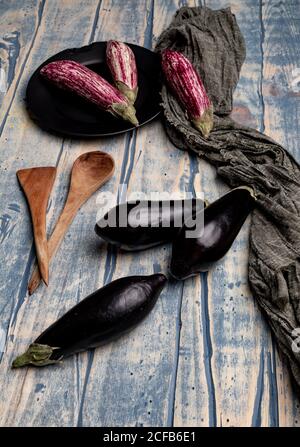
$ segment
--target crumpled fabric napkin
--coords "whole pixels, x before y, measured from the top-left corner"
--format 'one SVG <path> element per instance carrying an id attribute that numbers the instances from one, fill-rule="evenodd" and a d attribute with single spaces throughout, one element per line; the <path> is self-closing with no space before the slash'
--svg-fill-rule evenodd
<path id="1" fill-rule="evenodd" d="M 184 7 L 178 10 L 171 24 L 161 35 L 156 46 L 156 52 L 169 48 L 179 51 L 189 58 L 201 77 L 214 107 L 214 128 L 207 140 L 203 139 L 200 134 L 189 122 L 184 111 L 171 92 L 163 85 L 161 94 L 167 134 L 175 146 L 191 150 L 215 165 L 218 172 L 231 187 L 246 185 L 253 187 L 258 199 L 257 207 L 252 214 L 250 236 L 249 270 L 249 282 L 254 296 L 265 313 L 281 350 L 286 356 L 296 383 L 300 386 L 300 351 L 296 344 L 297 334 L 292 332 L 300 326 L 300 167 L 293 157 L 282 147 L 267 136 L 257 131 L 234 122 L 229 116 L 232 109 L 232 95 L 239 79 L 239 73 L 246 55 L 244 40 L 234 16 L 229 8 L 214 11 L 204 7 Z"/>

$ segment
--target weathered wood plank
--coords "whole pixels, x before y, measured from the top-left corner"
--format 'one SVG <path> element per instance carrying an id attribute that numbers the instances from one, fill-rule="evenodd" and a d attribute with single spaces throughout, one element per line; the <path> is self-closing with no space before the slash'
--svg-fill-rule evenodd
<path id="1" fill-rule="evenodd" d="M 176 335 L 177 328 L 176 321 L 182 293 L 182 285 L 170 282 L 152 313 L 128 338 L 115 343 L 113 348 L 97 350 L 93 358 L 93 368 L 86 388 L 82 411 L 82 425 L 106 425 L 113 426 L 121 424 L 132 426 L 139 425 L 168 425 L 172 423 L 174 392 L 173 374 L 177 356 Z M 176 151 L 167 139 L 159 122 L 141 129 L 137 132 L 132 163 L 134 170 L 129 165 L 126 177 L 129 181 L 129 193 L 141 191 L 148 193 L 152 191 L 182 191 L 187 180 L 188 158 L 186 154 Z M 161 270 L 166 272 L 169 254 L 169 247 L 159 247 L 152 250 L 131 254 L 119 253 L 116 258 L 113 270 L 113 278 L 130 274 L 149 273 Z M 149 9 L 147 14 L 154 16 L 153 31 L 155 37 L 166 24 L 163 19 L 168 23 L 171 14 L 167 14 L 169 3 L 155 1 L 153 10 Z M 92 409 L 89 404 L 96 390 L 102 390 L 102 398 Z M 149 31 L 152 27 L 148 23 L 144 37 L 140 39 L 139 43 L 150 41 Z M 104 372 L 103 365 L 109 365 Z"/>
<path id="2" fill-rule="evenodd" d="M 39 25 L 32 44 L 33 34 L 28 34 L 27 52 L 32 43 L 28 56 L 19 57 L 18 68 L 27 58 L 2 136 L 5 146 L 1 156 L 1 168 L 8 173 L 0 178 L 2 216 L 0 242 L 3 249 L 1 283 L 6 285 L 0 295 L 1 326 L 0 335 L 0 351 L 4 351 L 0 368 L 3 379 L 0 385 L 0 425 L 68 426 L 73 425 L 278 425 L 297 425 L 300 404 L 292 395 L 286 370 L 276 356 L 268 328 L 264 322 L 247 286 L 247 246 L 249 221 L 244 227 L 228 256 L 211 273 L 183 282 L 170 282 L 147 320 L 128 336 L 108 346 L 66 361 L 64 366 L 40 370 L 9 371 L 10 361 L 45 327 L 90 292 L 117 277 L 133 274 L 167 271 L 170 252 L 169 247 L 160 247 L 133 255 L 118 252 L 99 242 L 93 231 L 98 208 L 96 196 L 86 204 L 74 221 L 52 266 L 50 288 L 42 288 L 30 299 L 26 293 L 26 285 L 34 257 L 29 217 L 24 199 L 16 184 L 15 169 L 35 165 L 37 152 L 40 165 L 58 164 L 58 176 L 48 213 L 49 228 L 53 226 L 66 195 L 68 175 L 75 158 L 83 152 L 98 149 L 107 151 L 114 156 L 117 166 L 115 177 L 101 189 L 117 194 L 118 183 L 128 183 L 130 192 L 171 191 L 180 192 L 203 189 L 209 201 L 215 199 L 227 189 L 208 164 L 174 148 L 168 140 L 159 121 L 132 133 L 99 141 L 62 140 L 41 131 L 31 123 L 24 112 L 22 100 L 29 75 L 45 58 L 64 48 L 84 45 L 90 41 L 114 38 L 150 47 L 170 20 L 177 7 L 187 2 L 173 0 L 113 1 L 54 1 L 44 3 L 42 14 L 33 13 L 35 26 L 39 16 Z M 284 8 L 274 1 L 262 8 L 259 1 L 230 2 L 245 36 L 248 54 L 235 97 L 235 118 L 254 127 L 274 133 L 286 143 L 293 144 L 289 136 L 299 137 L 295 119 L 287 129 L 287 101 L 293 101 L 295 86 L 283 95 L 281 82 L 272 78 L 274 67 L 281 81 L 280 68 L 273 59 L 279 47 L 288 54 L 282 71 L 292 83 L 289 70 L 294 68 L 296 49 L 286 51 L 290 41 L 297 38 L 292 20 L 293 2 Z M 281 13 L 288 24 L 289 34 L 281 44 L 279 35 L 273 47 L 274 28 L 280 23 Z M 229 6 L 227 1 L 211 0 L 204 3 L 214 8 Z M 297 117 L 297 105 L 295 101 L 289 105 Z M 27 27 L 20 14 L 20 25 Z M 274 96 L 279 84 L 281 93 Z M 261 39 L 262 24 L 265 28 Z M 275 121 L 267 120 L 275 115 Z"/>
<path id="3" fill-rule="evenodd" d="M 8 369 L 13 351 L 23 349 L 23 343 L 30 340 L 38 332 L 45 327 L 44 324 L 51 321 L 51 306 L 47 309 L 46 314 L 50 320 L 44 317 L 45 301 L 54 305 L 52 312 L 57 309 L 57 302 L 52 298 L 53 290 L 42 291 L 29 300 L 26 292 L 30 269 L 33 259 L 31 228 L 26 203 L 17 185 L 15 174 L 17 168 L 36 165 L 37 161 L 41 165 L 55 165 L 59 160 L 65 144 L 68 148 L 68 142 L 63 142 L 61 138 L 50 136 L 36 127 L 28 118 L 23 105 L 24 88 L 32 71 L 47 57 L 64 48 L 84 45 L 89 42 L 93 31 L 95 14 L 98 6 L 92 1 L 88 6 L 85 2 L 76 0 L 72 2 L 47 2 L 41 19 L 40 30 L 36 37 L 34 46 L 29 57 L 2 136 L 2 141 L 7 141 L 1 154 L 1 168 L 8 173 L 1 177 L 1 201 L 2 221 L 7 225 L 2 227 L 4 232 L 1 239 L 3 252 L 2 261 L 4 267 L 1 272 L 3 276 L 1 299 L 3 346 L 5 353 L 1 367 L 2 374 L 6 373 L 6 380 L 2 381 L 1 403 L 10 401 L 6 396 L 12 397 L 13 393 L 8 391 L 11 388 L 19 391 L 9 405 L 1 408 L 1 423 L 5 425 L 18 424 L 30 425 L 35 419 L 35 411 L 31 403 L 31 411 L 25 412 L 27 398 L 21 399 L 22 392 L 32 390 L 34 396 L 35 382 L 30 378 L 26 380 L 26 387 L 22 390 L 20 377 L 26 377 L 25 371 L 15 375 Z M 62 204 L 61 196 L 57 202 L 52 201 L 48 215 L 48 221 Z M 58 180 L 63 180 L 64 184 L 60 183 L 60 194 L 66 191 L 66 176 L 62 179 L 60 174 Z M 10 324 L 10 346 L 5 346 L 5 340 Z M 19 310 L 24 317 L 19 326 L 17 320 Z M 62 165 L 59 169 L 61 174 L 62 170 L 67 164 L 62 156 Z M 17 412 L 14 405 L 19 399 L 20 403 Z M 35 321 L 35 312 L 42 312 Z M 69 150 L 70 159 L 76 158 Z M 81 33 L 74 33 L 74 29 L 80 29 Z M 89 150 L 85 144 L 81 151 Z M 39 402 L 31 396 L 30 401 Z M 66 22 L 71 26 L 65 27 Z M 6 382 L 7 387 L 4 392 Z"/>
<path id="4" fill-rule="evenodd" d="M 51 54 L 51 38 L 55 42 L 52 53 L 67 46 L 71 39 L 75 45 L 80 45 L 89 39 L 89 34 L 78 34 L 75 38 L 72 28 L 64 33 L 59 40 L 53 39 L 53 34 L 59 35 L 65 22 L 70 15 L 70 9 L 66 7 L 60 18 L 55 1 L 50 6 L 46 5 L 45 10 L 45 17 L 40 26 L 43 31 L 36 37 L 36 49 L 32 50 L 7 120 L 1 139 L 3 146 L 1 153 L 1 167 L 3 174 L 0 179 L 2 192 L 0 200 L 1 204 L 1 247 L 3 251 L 2 259 L 3 263 L 1 287 L 6 291 L 1 294 L 1 308 L 2 312 L 1 333 L 6 337 L 8 321 L 15 307 L 18 309 L 18 303 L 23 301 L 26 291 L 26 283 L 30 266 L 33 258 L 31 232 L 28 213 L 24 198 L 19 188 L 15 174 L 16 170 L 22 167 L 33 166 L 37 163 L 37 153 L 39 165 L 55 165 L 62 146 L 61 138 L 51 137 L 36 127 L 28 118 L 24 105 L 24 88 L 32 71 L 46 56 Z M 78 14 L 78 24 L 86 29 L 93 10 L 85 10 L 84 14 Z M 82 2 L 73 3 L 73 10 L 82 10 Z M 22 284 L 22 278 L 25 271 L 26 277 Z"/>
<path id="5" fill-rule="evenodd" d="M 171 282 L 170 289 L 166 293 L 166 300 L 170 294 L 173 300 L 177 301 L 175 312 L 171 317 L 176 324 L 171 333 L 173 342 L 169 355 L 169 374 L 168 411 L 165 425 L 178 425 L 179 415 L 189 414 L 188 425 L 209 425 L 209 409 L 210 405 L 202 354 L 205 350 L 203 336 L 202 319 L 195 317 L 200 311 L 200 302 L 197 298 L 201 293 L 201 285 L 197 278 L 193 280 L 182 282 L 178 290 L 176 282 Z M 196 158 L 184 153 L 183 164 L 179 164 L 177 157 L 183 155 L 177 149 L 170 147 L 174 152 L 172 169 L 165 170 L 167 173 L 172 172 L 176 173 L 175 183 L 167 182 L 165 190 L 170 191 L 177 191 L 193 193 L 193 181 L 197 164 Z M 157 6 L 154 23 L 154 41 L 160 33 L 170 20 L 176 11 L 184 3 L 175 1 L 167 2 L 155 2 L 161 6 Z M 162 153 L 155 151 L 155 158 L 162 159 Z M 191 6 L 195 6 L 196 2 L 184 2 Z M 171 253 L 169 246 L 167 264 Z M 164 324 L 170 325 L 167 320 Z M 170 334 L 170 329 L 168 329 L 168 337 Z M 165 148 L 164 153 L 168 154 Z M 197 407 L 200 411 L 195 411 Z M 164 401 L 162 396 L 162 405 Z M 190 345 L 187 340 L 191 341 Z"/>
<path id="6" fill-rule="evenodd" d="M 0 111 L 0 137 L 6 121 L 18 86 L 26 64 L 34 43 L 39 28 L 44 6 L 44 1 L 34 0 L 29 0 L 26 2 L 21 2 L 17 0 L 11 1 L 2 1 L 0 5 L 0 13 L 1 17 L 0 28 L 0 102 L 1 106 Z"/>
<path id="7" fill-rule="evenodd" d="M 39 320 L 44 327 L 65 310 L 61 303 L 61 299 L 70 306 L 74 304 L 74 299 L 79 299 L 96 288 L 95 281 L 103 283 L 103 274 L 107 283 L 108 279 L 110 254 L 105 262 L 105 256 L 100 257 L 100 264 L 103 260 L 103 270 L 101 263 L 99 270 L 96 240 L 93 231 L 95 219 L 95 202 L 90 201 L 85 208 L 84 217 L 81 212 L 78 217 L 85 219 L 78 224 L 75 219 L 72 229 L 63 246 L 64 257 L 58 261 L 57 268 L 54 264 L 55 280 L 51 282 L 52 290 L 43 291 L 42 300 L 48 299 L 49 304 L 47 318 L 43 320 L 37 308 L 32 303 L 22 308 L 19 314 L 20 327 L 29 317 L 32 323 L 27 335 L 20 329 L 20 333 L 23 338 L 19 347 L 15 344 L 15 349 L 22 349 L 22 344 L 30 339 L 41 329 L 34 321 Z M 85 386 L 85 378 L 89 367 L 88 356 L 83 356 L 78 359 L 77 367 L 73 368 L 73 363 L 69 364 L 69 368 L 64 369 L 65 379 L 62 383 L 61 372 L 57 370 L 57 376 L 53 377 L 53 370 L 37 376 L 47 384 L 46 388 L 42 388 L 45 394 L 50 397 L 50 401 L 43 407 L 39 401 L 32 409 L 31 417 L 21 411 L 13 416 L 13 411 L 9 414 L 20 424 L 30 425 L 32 418 L 37 425 L 72 425 L 81 424 L 81 393 Z M 82 142 L 64 142 L 64 156 L 58 166 L 61 172 L 71 167 L 71 163 L 76 156 L 92 147 L 97 148 L 108 149 L 116 159 L 119 170 L 114 178 L 126 178 L 127 166 L 134 149 L 134 138 L 130 135 L 104 140 L 98 144 Z M 141 35 L 144 36 L 144 23 L 145 15 L 143 9 L 140 16 L 135 13 L 135 25 L 123 32 L 121 10 L 125 18 L 131 8 L 118 7 L 114 1 L 115 10 L 110 2 L 102 2 L 99 15 L 101 34 L 98 38 L 103 39 L 111 37 L 124 39 L 125 34 L 129 41 L 133 41 L 137 32 L 142 29 Z M 90 263 L 84 267 L 84 279 L 82 275 L 81 258 L 77 258 L 78 263 L 71 264 L 74 254 L 73 249 L 78 249 L 79 243 L 88 250 L 83 253 L 84 258 L 87 254 Z M 34 401 L 34 389 L 27 388 L 27 394 L 23 395 L 21 401 L 26 406 L 27 399 Z M 57 205 L 61 202 L 59 195 L 67 187 L 61 184 L 53 200 Z M 111 34 L 117 17 L 120 21 L 119 35 Z M 73 384 L 73 388 L 70 392 L 68 386 L 68 398 L 62 388 L 62 384 Z M 93 39 L 96 35 L 97 22 L 94 24 Z M 34 378 L 36 373 L 28 372 Z M 34 299 L 38 300 L 38 295 L 34 295 Z M 53 298 L 53 290 L 57 291 Z M 47 383 L 51 376 L 51 384 Z M 108 14 L 112 11 L 111 19 Z M 71 257 L 67 257 L 70 250 Z M 118 181 L 113 185 L 117 187 Z M 100 22 L 106 22 L 106 26 Z M 122 146 L 124 151 L 124 160 L 123 155 Z M 56 408 L 60 408 L 59 413 Z"/>
<path id="8" fill-rule="evenodd" d="M 248 220 L 227 257 L 207 275 L 201 275 L 200 301 L 202 309 L 194 313 L 196 319 L 200 318 L 204 330 L 203 337 L 204 344 L 202 352 L 195 349 L 200 360 L 199 367 L 203 367 L 206 373 L 209 407 L 205 410 L 210 425 L 246 425 L 278 425 L 277 387 L 273 372 L 274 352 L 268 329 L 264 323 L 259 310 L 253 300 L 247 284 L 247 247 L 249 224 Z M 236 15 L 245 38 L 247 47 L 247 59 L 243 68 L 238 88 L 235 95 L 235 108 L 233 116 L 238 120 L 253 127 L 261 128 L 263 113 L 258 87 L 261 79 L 261 58 L 257 50 L 260 46 L 260 2 L 236 2 L 206 1 L 205 5 L 215 9 L 230 6 Z M 192 401 L 192 408 L 185 395 L 185 388 L 189 378 L 186 372 L 188 367 L 181 369 L 182 361 L 179 365 L 178 383 L 177 404 L 179 409 L 176 425 L 190 425 L 196 421 L 201 424 L 203 409 Z M 199 167 L 202 188 L 208 200 L 213 200 L 225 192 L 226 188 L 216 176 L 213 168 L 201 160 Z M 194 339 L 188 332 L 181 339 L 185 347 L 193 346 Z M 198 387 L 193 394 L 198 395 Z"/>
<path id="9" fill-rule="evenodd" d="M 299 45 L 300 31 L 299 27 L 300 13 L 299 2 L 292 0 L 282 2 L 273 0 L 261 3 L 261 31 L 262 70 L 261 99 L 264 112 L 263 128 L 265 132 L 285 147 L 299 160 L 300 134 L 298 121 L 299 111 L 299 97 L 300 93 L 299 84 L 299 58 L 300 52 Z M 273 366 L 277 381 L 279 409 L 279 426 L 300 426 L 300 400 L 292 390 L 289 372 L 287 366 L 276 352 L 276 362 Z"/>

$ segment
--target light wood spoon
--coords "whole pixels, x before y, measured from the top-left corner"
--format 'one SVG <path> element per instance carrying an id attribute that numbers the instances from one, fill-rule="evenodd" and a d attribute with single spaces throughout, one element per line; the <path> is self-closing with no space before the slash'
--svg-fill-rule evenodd
<path id="1" fill-rule="evenodd" d="M 49 261 L 54 256 L 68 228 L 80 207 L 86 202 L 88 198 L 100 188 L 106 181 L 110 179 L 113 174 L 115 166 L 113 158 L 109 154 L 99 151 L 85 153 L 78 157 L 74 163 L 72 170 L 70 186 L 68 196 L 63 210 L 58 220 L 55 228 L 48 242 Z M 38 266 L 35 267 L 28 286 L 29 294 L 32 294 L 40 284 L 41 278 Z"/>
<path id="2" fill-rule="evenodd" d="M 36 167 L 32 168 L 19 170 L 16 174 L 27 199 L 32 217 L 33 229 L 36 252 L 39 268 L 42 278 L 46 285 L 48 285 L 49 275 L 49 269 L 48 248 L 46 232 L 46 213 L 48 200 L 52 189 L 56 174 L 56 167 Z"/>

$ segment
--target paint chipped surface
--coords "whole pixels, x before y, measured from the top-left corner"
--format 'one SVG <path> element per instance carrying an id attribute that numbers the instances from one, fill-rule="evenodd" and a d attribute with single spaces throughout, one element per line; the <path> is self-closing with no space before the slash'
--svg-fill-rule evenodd
<path id="1" fill-rule="evenodd" d="M 17 224 L 11 224 L 11 216 L 8 214 L 4 214 L 0 216 L 0 244 L 4 242 L 12 233 L 16 225 Z"/>
<path id="2" fill-rule="evenodd" d="M 4 353 L 5 346 L 6 342 L 6 332 L 0 325 L 0 355 Z"/>
<path id="3" fill-rule="evenodd" d="M 300 416 L 299 400 L 293 393 L 286 368 L 274 350 L 269 332 L 247 286 L 247 222 L 230 253 L 207 277 L 192 278 L 183 284 L 170 281 L 149 318 L 129 335 L 92 353 L 84 353 L 69 359 L 61 366 L 12 374 L 9 368 L 12 357 L 20 352 L 63 312 L 104 283 L 125 275 L 142 274 L 160 270 L 167 272 L 170 253 L 168 245 L 132 255 L 96 246 L 92 228 L 95 223 L 96 198 L 88 202 L 74 221 L 66 238 L 52 265 L 51 287 L 43 288 L 30 300 L 26 294 L 26 287 L 34 257 L 29 231 L 27 209 L 24 205 L 18 212 L 16 189 L 12 181 L 9 187 L 5 176 L 0 176 L 0 199 L 4 220 L 4 233 L 9 231 L 17 214 L 27 222 L 13 231 L 12 237 L 5 236 L 5 250 L 1 252 L 0 337 L 2 351 L 0 392 L 5 404 L 0 416 L 0 426 L 39 426 L 166 426 L 249 425 L 260 426 L 299 426 Z M 87 2 L 83 0 L 53 2 L 12 0 L 0 3 L 1 23 L 20 30 L 20 52 L 11 85 L 0 111 L 0 118 L 9 110 L 3 126 L 1 164 L 12 177 L 18 168 L 35 165 L 38 152 L 41 165 L 57 165 L 59 174 L 48 217 L 49 229 L 53 226 L 62 205 L 73 160 L 82 153 L 95 148 L 95 142 L 65 141 L 41 131 L 30 122 L 23 109 L 22 91 L 32 71 L 48 56 L 66 48 L 83 46 L 90 41 L 117 39 L 152 47 L 152 33 L 155 41 L 169 23 L 179 4 L 178 0 L 140 0 Z M 238 111 L 244 120 L 259 128 L 263 122 L 272 138 L 289 143 L 288 147 L 298 156 L 299 133 L 296 98 L 282 89 L 287 71 L 296 67 L 298 62 L 293 49 L 298 37 L 298 9 L 290 10 L 295 1 L 282 2 L 279 9 L 275 4 L 246 0 L 243 5 L 237 0 L 230 3 L 244 34 L 247 46 L 247 58 L 236 93 Z M 174 149 L 158 121 L 138 131 L 97 143 L 97 149 L 108 151 L 116 159 L 116 174 L 102 189 L 115 193 L 119 183 L 127 183 L 131 191 L 168 191 L 184 193 L 197 181 L 211 202 L 228 189 L 216 175 L 215 169 L 193 156 Z M 260 7 L 264 24 L 264 54 L 262 58 L 260 42 Z M 277 51 L 285 61 L 274 66 L 267 58 Z M 211 0 L 208 6 L 214 9 L 227 6 L 227 1 Z M 10 322 L 13 328 L 14 339 L 5 339 Z M 273 83 L 279 94 L 269 94 L 267 86 Z M 285 36 L 279 36 L 282 22 L 287 24 Z M 10 109 L 10 99 L 17 84 L 17 91 Z M 5 3 L 10 5 L 8 12 L 2 10 Z M 1 194 L 5 189 L 5 202 Z M 262 111 L 262 97 L 265 107 Z"/>

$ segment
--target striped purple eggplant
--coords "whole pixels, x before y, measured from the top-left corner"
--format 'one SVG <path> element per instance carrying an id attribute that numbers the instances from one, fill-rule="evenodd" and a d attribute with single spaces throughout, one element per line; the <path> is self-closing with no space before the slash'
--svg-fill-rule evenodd
<path id="1" fill-rule="evenodd" d="M 71 60 L 60 60 L 49 63 L 40 70 L 41 75 L 59 87 L 63 89 L 71 91 L 111 113 L 115 116 L 120 117 L 136 126 L 138 123 L 135 108 L 129 102 L 125 96 L 113 86 L 98 74 L 79 63 Z"/>
<path id="2" fill-rule="evenodd" d="M 189 118 L 197 129 L 201 132 L 204 137 L 207 138 L 213 126 L 213 106 L 205 90 L 204 86 L 200 77 L 191 63 L 184 55 L 174 50 L 167 49 L 162 52 L 161 56 L 162 68 L 168 84 L 188 114 Z"/>
<path id="3" fill-rule="evenodd" d="M 112 40 L 107 43 L 106 54 L 106 61 L 116 86 L 128 99 L 133 104 L 136 99 L 138 91 L 138 80 L 136 63 L 134 54 L 129 46 L 122 42 Z"/>

